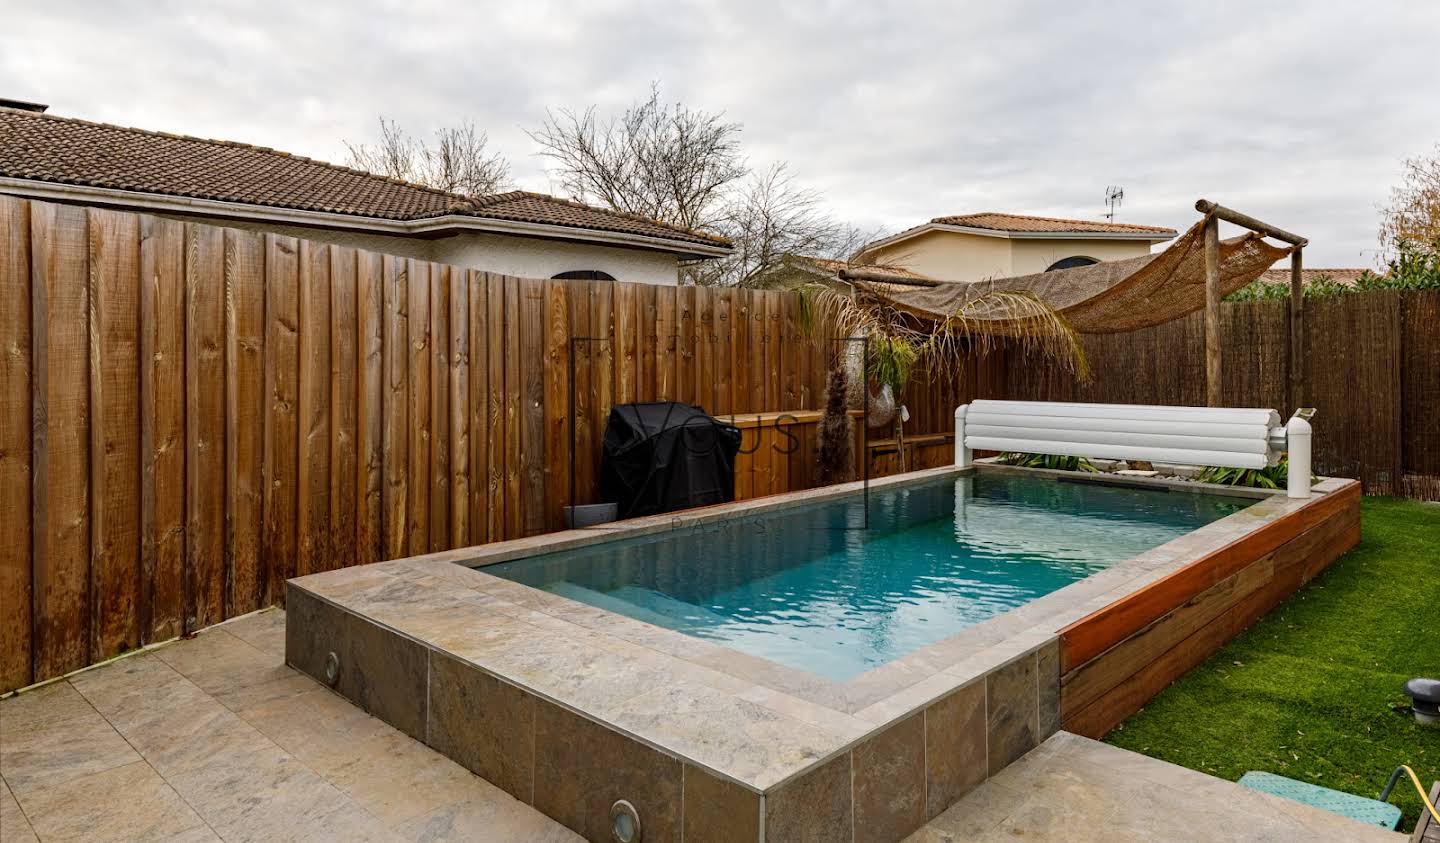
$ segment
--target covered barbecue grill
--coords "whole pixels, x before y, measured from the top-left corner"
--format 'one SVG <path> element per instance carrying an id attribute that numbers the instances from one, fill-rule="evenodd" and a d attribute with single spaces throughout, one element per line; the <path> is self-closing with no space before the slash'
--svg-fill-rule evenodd
<path id="1" fill-rule="evenodd" d="M 675 402 L 620 404 L 611 409 L 604 437 L 600 478 L 601 499 L 618 504 L 618 517 L 627 518 L 731 501 L 734 497 L 734 464 L 741 442 L 741 431 L 708 415 L 701 407 Z"/>

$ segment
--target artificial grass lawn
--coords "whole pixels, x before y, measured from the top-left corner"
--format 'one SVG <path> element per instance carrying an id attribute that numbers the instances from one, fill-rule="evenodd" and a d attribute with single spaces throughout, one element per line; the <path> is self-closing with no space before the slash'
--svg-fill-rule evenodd
<path id="1" fill-rule="evenodd" d="M 1440 677 L 1440 504 L 1389 498 L 1362 499 L 1362 542 L 1329 569 L 1166 690 L 1105 738 L 1109 743 L 1233 781 L 1249 770 L 1262 770 L 1374 799 L 1397 764 L 1408 763 L 1428 787 L 1440 777 L 1440 726 L 1421 727 L 1402 706 L 1409 706 L 1401 684 L 1416 676 Z M 1404 811 L 1403 828 L 1412 828 L 1422 807 L 1412 785 L 1401 782 L 1390 799 Z"/>

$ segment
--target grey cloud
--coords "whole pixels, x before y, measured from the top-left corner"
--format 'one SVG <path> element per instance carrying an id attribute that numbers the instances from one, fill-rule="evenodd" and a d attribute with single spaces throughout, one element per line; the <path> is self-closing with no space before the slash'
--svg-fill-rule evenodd
<path id="1" fill-rule="evenodd" d="M 525 131 L 541 122 L 546 107 L 624 106 L 658 79 L 667 95 L 743 122 L 745 149 L 757 164 L 786 159 L 803 182 L 822 191 L 838 215 L 864 227 L 901 228 L 941 214 L 992 209 L 1096 218 L 1105 184 L 1123 183 L 1128 195 L 1121 219 L 1182 227 L 1195 218 L 1190 205 L 1204 194 L 1311 236 L 1311 264 L 1351 265 L 1373 261 L 1377 213 L 1404 157 L 1426 151 L 1440 138 L 1440 79 L 1433 51 L 1440 4 L 1309 2 L 1278 8 L 1249 3 L 785 3 L 748 0 L 706 4 L 640 0 L 580 3 L 168 2 L 23 3 L 4 0 L 0 53 L 0 95 L 48 101 L 58 114 L 257 143 L 334 161 L 344 157 L 342 139 L 369 140 L 382 112 L 419 133 L 467 117 L 486 129 L 524 186 L 545 191 L 551 185 Z"/>

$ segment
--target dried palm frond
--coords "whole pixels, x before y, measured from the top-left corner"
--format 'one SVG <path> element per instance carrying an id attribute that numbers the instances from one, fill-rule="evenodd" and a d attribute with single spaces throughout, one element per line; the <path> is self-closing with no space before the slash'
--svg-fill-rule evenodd
<path id="1" fill-rule="evenodd" d="M 1000 343 L 1035 352 L 1055 362 L 1082 381 L 1089 381 L 1090 371 L 1079 335 L 1054 308 L 1029 291 L 991 291 L 966 303 L 946 320 L 926 320 L 842 283 L 812 283 L 801 290 L 809 326 L 825 325 L 839 336 L 868 336 L 906 343 L 915 350 L 917 358 L 932 369 L 956 367 L 971 353 L 986 354 Z"/>

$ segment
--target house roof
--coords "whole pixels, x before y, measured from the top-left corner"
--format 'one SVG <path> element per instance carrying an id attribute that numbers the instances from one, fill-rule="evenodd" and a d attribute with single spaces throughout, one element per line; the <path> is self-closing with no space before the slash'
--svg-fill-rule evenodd
<path id="1" fill-rule="evenodd" d="M 1363 274 L 1374 271 L 1363 268 L 1302 268 L 1302 284 L 1310 284 L 1325 278 L 1344 286 L 1353 286 Z M 1288 284 L 1290 280 L 1290 270 L 1286 268 L 1275 268 L 1264 271 L 1260 280 L 1266 283 L 1281 283 Z"/>
<path id="2" fill-rule="evenodd" d="M 0 177 L 339 215 L 372 220 L 416 221 L 456 216 L 624 234 L 713 248 L 728 246 L 726 239 L 634 215 L 601 209 L 542 194 L 518 191 L 472 198 L 259 146 L 130 128 L 0 106 Z"/>
<path id="3" fill-rule="evenodd" d="M 1012 233 L 1103 234 L 1125 233 L 1162 235 L 1166 239 L 1176 236 L 1177 232 L 1171 228 L 1132 224 L 1056 218 L 992 212 L 981 212 L 969 214 L 937 217 L 931 220 L 931 224 L 960 226 Z"/>

